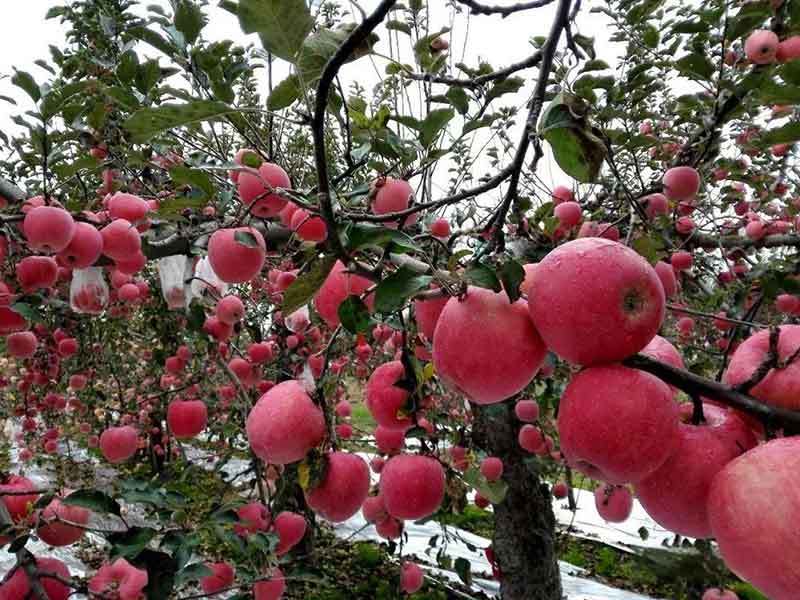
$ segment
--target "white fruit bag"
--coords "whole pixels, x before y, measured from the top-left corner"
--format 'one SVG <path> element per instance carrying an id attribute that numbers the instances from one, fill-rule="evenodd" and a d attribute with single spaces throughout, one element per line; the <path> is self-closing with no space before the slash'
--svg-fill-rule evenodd
<path id="1" fill-rule="evenodd" d="M 73 311 L 80 313 L 97 315 L 103 312 L 109 301 L 109 288 L 103 276 L 103 268 L 99 267 L 88 267 L 90 268 L 73 270 L 70 286 L 70 304 Z"/>
<path id="2" fill-rule="evenodd" d="M 191 285 L 192 292 L 195 297 L 202 297 L 209 294 L 214 299 L 223 297 L 227 294 L 228 288 L 228 284 L 220 280 L 213 270 L 207 257 L 203 257 L 197 263 Z"/>
<path id="3" fill-rule="evenodd" d="M 192 277 L 193 270 L 190 258 L 183 255 L 174 255 L 159 259 L 157 263 L 162 292 L 164 298 L 169 308 L 174 310 L 187 308 L 192 298 L 191 286 L 186 284 L 187 280 Z"/>

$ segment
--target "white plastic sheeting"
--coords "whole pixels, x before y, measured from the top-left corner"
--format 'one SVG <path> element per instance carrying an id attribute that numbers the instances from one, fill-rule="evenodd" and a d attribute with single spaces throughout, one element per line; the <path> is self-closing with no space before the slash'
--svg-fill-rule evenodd
<path id="1" fill-rule="evenodd" d="M 416 561 L 434 577 L 440 580 L 460 581 L 455 571 L 438 568 L 435 558 L 440 549 L 454 561 L 460 557 L 469 560 L 473 577 L 473 589 L 495 597 L 499 591 L 499 584 L 491 578 L 491 567 L 484 553 L 491 541 L 450 525 L 445 527 L 434 521 L 419 525 L 408 521 L 405 526 L 407 541 L 402 547 L 403 557 L 416 556 Z M 595 511 L 592 493 L 575 490 L 578 507 L 575 516 L 563 506 L 563 501 L 554 501 L 554 508 L 560 524 L 566 527 L 570 522 L 584 534 L 624 549 L 624 544 L 642 545 L 646 543 L 659 546 L 666 532 L 647 517 L 640 505 L 635 502 L 633 516 L 624 524 L 606 524 Z M 585 569 L 560 561 L 563 590 L 568 600 L 652 600 L 648 597 L 610 587 L 585 577 Z M 73 575 L 87 576 L 87 567 L 77 556 L 74 546 L 52 548 L 41 542 L 32 539 L 27 546 L 36 555 L 50 556 L 63 560 Z M 373 527 L 358 513 L 346 522 L 334 525 L 335 534 L 343 539 L 383 542 Z M 96 486 L 101 487 L 116 476 L 114 468 L 93 458 L 81 449 L 72 448 L 72 454 L 76 459 L 95 462 Z M 186 445 L 185 449 L 187 458 L 207 468 L 214 468 L 216 462 L 208 452 Z M 29 463 L 25 465 L 25 474 L 39 486 L 46 487 L 52 479 L 52 474 Z M 249 461 L 233 458 L 220 469 L 230 477 L 237 477 L 249 469 Z M 0 576 L 15 564 L 15 556 L 0 550 Z M 106 529 L 114 528 L 118 525 L 112 517 L 101 519 L 94 515 L 89 525 Z M 637 531 L 643 526 L 651 536 L 648 542 L 643 543 Z M 103 539 L 95 534 L 87 533 L 88 538 L 102 545 Z M 129 513 L 126 517 L 129 522 L 139 525 L 137 515 Z M 8 422 L 5 433 L 11 440 L 15 431 Z M 13 464 L 17 464 L 17 451 L 12 449 L 11 458 Z M 253 475 L 247 472 L 238 479 L 245 482 Z M 372 455 L 361 454 L 368 462 Z M 75 600 L 82 599 L 81 595 L 74 595 Z M 435 536 L 435 546 L 429 545 Z"/>

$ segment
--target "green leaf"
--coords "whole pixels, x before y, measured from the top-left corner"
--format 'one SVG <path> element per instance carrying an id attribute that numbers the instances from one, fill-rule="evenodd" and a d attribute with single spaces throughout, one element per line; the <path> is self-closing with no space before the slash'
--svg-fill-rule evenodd
<path id="1" fill-rule="evenodd" d="M 176 194 L 160 202 L 157 213 L 162 217 L 168 218 L 181 217 L 185 209 L 197 210 L 206 205 L 207 197 L 202 192 L 198 193 L 190 193 Z"/>
<path id="2" fill-rule="evenodd" d="M 112 514 L 118 516 L 120 515 L 120 506 L 117 501 L 105 494 L 96 490 L 82 489 L 74 492 L 61 501 L 64 505 L 79 506 L 101 514 Z"/>
<path id="3" fill-rule="evenodd" d="M 39 311 L 34 307 L 27 303 L 21 302 L 16 302 L 10 306 L 11 310 L 19 314 L 28 321 L 35 322 L 42 322 L 43 318 Z"/>
<path id="4" fill-rule="evenodd" d="M 111 553 L 112 558 L 122 557 L 128 559 L 136 558 L 147 546 L 151 540 L 155 537 L 157 531 L 151 528 L 145 527 L 132 527 L 126 531 L 109 534 L 107 537 L 112 546 Z"/>
<path id="5" fill-rule="evenodd" d="M 480 472 L 476 467 L 470 467 L 464 472 L 463 477 L 465 482 L 494 504 L 501 504 L 505 498 L 507 492 L 508 486 L 502 479 L 494 482 L 489 482 Z"/>
<path id="6" fill-rule="evenodd" d="M 461 557 L 457 557 L 454 563 L 454 568 L 460 579 L 465 585 L 470 586 L 472 582 L 471 565 L 470 561 L 468 559 Z"/>
<path id="7" fill-rule="evenodd" d="M 446 94 L 446 97 L 449 101 L 460 114 L 467 114 L 469 107 L 469 97 L 464 89 L 457 86 L 452 86 Z"/>
<path id="8" fill-rule="evenodd" d="M 644 31 L 642 37 L 643 43 L 649 48 L 654 48 L 658 46 L 660 39 L 660 33 L 658 29 L 654 26 L 649 23 L 644 26 Z"/>
<path id="9" fill-rule="evenodd" d="M 792 121 L 780 127 L 768 131 L 758 140 L 766 144 L 792 143 L 800 140 L 800 122 Z"/>
<path id="10" fill-rule="evenodd" d="M 239 230 L 234 233 L 234 241 L 239 244 L 249 248 L 256 248 L 259 246 L 258 241 L 256 237 L 252 232 Z"/>
<path id="11" fill-rule="evenodd" d="M 696 33 L 707 32 L 710 28 L 709 24 L 699 20 L 695 21 L 689 20 L 676 23 L 672 28 L 675 33 L 681 34 Z"/>
<path id="12" fill-rule="evenodd" d="M 796 85 L 783 85 L 771 80 L 761 82 L 758 88 L 759 99 L 762 103 L 769 104 L 800 104 L 800 86 Z"/>
<path id="13" fill-rule="evenodd" d="M 304 305 L 308 304 L 323 284 L 336 262 L 336 256 L 326 256 L 322 258 L 315 260 L 309 270 L 295 279 L 284 292 L 283 301 L 281 308 L 283 314 L 288 316 L 296 310 Z"/>
<path id="14" fill-rule="evenodd" d="M 174 21 L 176 29 L 182 33 L 187 43 L 191 45 L 196 41 L 200 33 L 207 22 L 207 20 L 200 7 L 196 5 L 191 0 L 179 0 L 175 12 Z"/>
<path id="15" fill-rule="evenodd" d="M 497 98 L 505 94 L 518 92 L 524 86 L 524 79 L 519 77 L 509 77 L 494 84 L 488 92 L 486 96 L 486 104 Z"/>
<path id="16" fill-rule="evenodd" d="M 280 58 L 293 63 L 304 42 L 312 29 L 314 21 L 305 0 L 241 0 L 238 7 L 238 13 L 240 25 L 245 33 L 258 33 L 265 49 Z"/>
<path id="17" fill-rule="evenodd" d="M 631 243 L 631 247 L 640 255 L 646 259 L 651 265 L 655 265 L 664 255 L 665 249 L 663 241 L 654 235 L 650 236 L 645 235 L 637 238 Z"/>
<path id="18" fill-rule="evenodd" d="M 370 247 L 384 249 L 391 245 L 392 249 L 404 252 L 417 250 L 418 246 L 408 235 L 398 230 L 363 224 L 351 224 L 344 229 L 344 243 L 346 248 L 353 252 Z"/>
<path id="19" fill-rule="evenodd" d="M 268 109 L 274 111 L 280 110 L 291 106 L 294 102 L 300 98 L 300 83 L 297 75 L 292 74 L 274 87 L 274 88 L 268 99 L 267 104 Z"/>
<path id="20" fill-rule="evenodd" d="M 498 118 L 496 114 L 488 114 L 490 115 L 485 115 L 479 119 L 472 119 L 467 121 L 464 126 L 462 131 L 462 135 L 464 135 L 480 128 L 491 126 L 494 121 Z"/>
<path id="21" fill-rule="evenodd" d="M 510 302 L 514 302 L 521 297 L 520 286 L 524 279 L 525 275 L 525 271 L 522 265 L 514 259 L 510 259 L 503 264 L 499 272 L 500 278 Z"/>
<path id="22" fill-rule="evenodd" d="M 155 108 L 148 108 L 137 111 L 126 120 L 124 124 L 125 129 L 130 133 L 134 142 L 141 143 L 146 141 L 157 134 L 170 129 L 190 124 L 219 118 L 238 111 L 225 103 L 203 100 L 197 100 L 183 104 L 163 104 Z"/>
<path id="23" fill-rule="evenodd" d="M 60 163 L 52 166 L 52 170 L 62 179 L 68 179 L 81 170 L 90 169 L 94 169 L 98 167 L 102 164 L 99 160 L 90 155 L 87 154 L 70 163 Z"/>
<path id="24" fill-rule="evenodd" d="M 137 567 L 146 569 L 148 576 L 148 581 L 144 590 L 147 600 L 161 600 L 172 597 L 172 592 L 175 585 L 175 577 L 177 569 L 177 561 L 169 554 L 148 549 L 144 549 L 132 563 Z"/>
<path id="25" fill-rule="evenodd" d="M 455 115 L 454 109 L 436 109 L 431 111 L 421 125 L 421 129 L 419 138 L 421 143 L 424 148 L 428 148 L 438 137 L 441 132 Z"/>
<path id="26" fill-rule="evenodd" d="M 484 288 L 490 289 L 496 292 L 502 291 L 502 285 L 494 270 L 488 266 L 482 263 L 472 263 L 466 270 L 463 277 L 471 284 Z"/>
<path id="27" fill-rule="evenodd" d="M 326 64 L 350 34 L 352 28 L 348 25 L 333 29 L 324 28 L 317 31 L 305 39 L 299 51 L 296 62 L 299 79 L 304 86 L 313 87 L 320 78 Z M 371 34 L 367 41 L 347 58 L 347 63 L 370 53 L 373 46 L 378 40 L 377 35 Z"/>
<path id="28" fill-rule="evenodd" d="M 177 165 L 169 170 L 171 179 L 176 186 L 180 186 L 189 185 L 195 190 L 202 192 L 201 197 L 204 200 L 213 196 L 215 192 L 215 187 L 207 173 L 201 170 L 191 168 L 184 165 Z"/>
<path id="29" fill-rule="evenodd" d="M 177 572 L 175 579 L 175 585 L 180 586 L 186 583 L 194 581 L 198 581 L 202 578 L 211 575 L 212 573 L 211 569 L 203 562 L 196 562 L 188 565 Z"/>
<path id="30" fill-rule="evenodd" d="M 399 20 L 391 19 L 393 20 L 388 20 L 385 24 L 386 29 L 391 30 L 395 30 L 400 31 L 409 35 L 412 33 L 411 28 L 407 23 Z"/>
<path id="31" fill-rule="evenodd" d="M 591 60 L 585 62 L 581 71 L 582 73 L 589 72 L 589 71 L 606 70 L 610 68 L 608 64 L 604 61 L 599 59 Z"/>
<path id="32" fill-rule="evenodd" d="M 173 58 L 176 53 L 176 49 L 170 42 L 154 31 L 141 26 L 137 26 L 126 30 L 126 32 L 137 39 L 145 42 L 166 54 L 168 56 Z"/>
<path id="33" fill-rule="evenodd" d="M 367 306 L 358 296 L 350 295 L 341 303 L 338 309 L 338 315 L 341 323 L 344 328 L 351 333 L 366 333 L 372 324 L 372 320 Z"/>
<path id="34" fill-rule="evenodd" d="M 159 80 L 161 76 L 161 70 L 157 60 L 149 60 L 138 67 L 135 79 L 136 87 L 142 94 L 146 95 L 155 85 Z"/>
<path id="35" fill-rule="evenodd" d="M 11 80 L 13 84 L 22 89 L 37 103 L 41 98 L 41 92 L 38 85 L 30 74 L 24 71 L 19 71 L 15 69 L 15 73 Z"/>
<path id="36" fill-rule="evenodd" d="M 375 310 L 380 313 L 388 314 L 400 310 L 410 296 L 419 291 L 428 287 L 432 280 L 432 276 L 422 275 L 407 267 L 403 266 L 380 282 L 377 287 L 375 294 Z"/>
<path id="37" fill-rule="evenodd" d="M 64 6 L 56 6 L 50 8 L 46 14 L 44 19 L 51 19 L 65 14 L 68 8 Z"/>
<path id="38" fill-rule="evenodd" d="M 714 65 L 705 54 L 697 53 L 691 53 L 677 60 L 676 65 L 679 70 L 685 74 L 698 78 L 702 80 L 707 80 L 711 78 L 715 70 Z"/>

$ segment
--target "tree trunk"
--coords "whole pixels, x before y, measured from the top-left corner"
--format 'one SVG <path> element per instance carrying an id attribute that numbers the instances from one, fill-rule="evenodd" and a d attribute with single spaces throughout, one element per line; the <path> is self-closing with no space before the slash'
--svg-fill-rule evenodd
<path id="1" fill-rule="evenodd" d="M 504 600 L 562 600 L 562 592 L 559 569 L 555 552 L 555 521 L 549 488 L 540 481 L 536 459 L 519 446 L 517 439 L 519 424 L 509 403 L 485 407 L 473 406 L 475 417 L 473 429 L 473 439 L 476 445 L 491 455 L 500 458 L 504 465 L 503 479 L 509 486 L 504 502 L 494 506 L 495 528 L 493 539 L 493 552 L 501 574 L 501 595 Z"/>

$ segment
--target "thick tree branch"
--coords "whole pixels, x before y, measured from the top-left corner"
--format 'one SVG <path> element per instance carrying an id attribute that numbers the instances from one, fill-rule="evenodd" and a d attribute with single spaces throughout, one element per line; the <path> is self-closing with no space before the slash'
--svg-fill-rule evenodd
<path id="1" fill-rule="evenodd" d="M 645 371 L 657 377 L 666 383 L 674 386 L 682 390 L 691 396 L 695 395 L 707 397 L 748 413 L 771 425 L 777 425 L 795 431 L 800 430 L 800 411 L 793 411 L 771 406 L 755 399 L 750 396 L 724 384 L 666 364 L 642 354 L 638 354 L 623 361 L 626 366 Z"/>
<path id="2" fill-rule="evenodd" d="M 6 179 L 0 178 L 0 196 L 5 198 L 11 203 L 22 202 L 26 197 L 24 191 L 14 184 Z"/>
<path id="3" fill-rule="evenodd" d="M 531 9 L 539 8 L 549 4 L 554 0 L 535 0 L 506 6 L 488 5 L 483 4 L 474 0 L 456 0 L 460 3 L 470 8 L 472 13 L 486 15 L 499 14 L 504 18 L 514 13 Z"/>
<path id="4" fill-rule="evenodd" d="M 776 234 L 766 236 L 758 240 L 754 240 L 746 237 L 738 236 L 729 236 L 715 237 L 710 235 L 699 233 L 694 233 L 684 241 L 683 247 L 715 249 L 724 248 L 762 248 L 785 247 L 800 246 L 800 235 L 796 234 Z"/>
<path id="5" fill-rule="evenodd" d="M 509 181 L 509 185 L 502 204 L 489 223 L 489 227 L 496 226 L 495 239 L 502 242 L 502 229 L 512 202 L 516 197 L 520 176 L 531 140 L 536 136 L 537 125 L 544 103 L 547 86 L 555 55 L 561 36 L 568 22 L 571 0 L 559 0 L 557 10 L 546 42 L 543 48 L 538 77 L 525 126 L 513 163 L 513 168 Z M 542 154 L 540 146 L 536 141 L 536 151 L 532 168 L 534 171 Z"/>
<path id="6" fill-rule="evenodd" d="M 337 231 L 329 176 L 325 142 L 325 118 L 330 90 L 338 72 L 353 52 L 357 48 L 366 40 L 369 35 L 382 21 L 395 4 L 397 0 L 383 0 L 375 11 L 356 27 L 326 64 L 318 84 L 312 121 L 315 161 L 317 174 L 319 203 L 321 210 L 321 215 L 325 221 L 329 232 L 329 239 L 334 251 L 344 259 L 346 255 Z"/>

